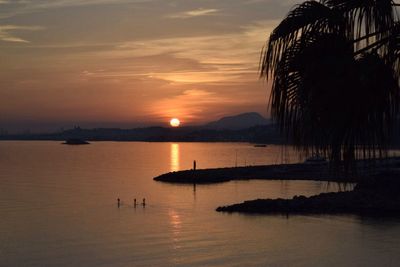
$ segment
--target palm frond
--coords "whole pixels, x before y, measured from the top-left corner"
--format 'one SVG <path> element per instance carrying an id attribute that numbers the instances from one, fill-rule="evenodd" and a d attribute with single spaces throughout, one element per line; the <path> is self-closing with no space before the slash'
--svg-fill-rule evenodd
<path id="1" fill-rule="evenodd" d="M 328 7 L 316 1 L 307 1 L 295 7 L 287 16 L 274 30 L 271 34 L 261 61 L 261 74 L 267 77 L 274 69 L 280 60 L 282 55 L 286 49 L 297 41 L 301 35 L 311 31 L 322 31 L 331 32 L 338 29 L 337 25 L 340 20 L 340 17 Z"/>
<path id="2" fill-rule="evenodd" d="M 400 24 L 395 18 L 394 4 L 392 0 L 322 0 L 321 2 L 309 1 L 295 7 L 271 34 L 260 62 L 260 74 L 268 79 L 271 74 L 273 79 L 270 103 L 272 118 L 278 122 L 281 130 L 295 147 L 306 152 L 317 151 L 328 156 L 333 164 L 337 165 L 344 160 L 344 166 L 347 170 L 358 157 L 370 158 L 381 157 L 386 150 L 388 141 L 392 132 L 392 127 L 397 116 L 399 99 L 400 47 Z"/>
<path id="3" fill-rule="evenodd" d="M 347 21 L 347 34 L 349 38 L 358 39 L 363 36 L 370 36 L 361 42 L 356 42 L 356 48 L 368 46 L 370 42 L 373 42 L 378 39 L 387 38 L 390 34 L 390 30 L 393 26 L 395 22 L 395 12 L 393 0 L 323 0 L 322 2 L 333 9 L 337 10 L 342 13 L 343 13 Z M 386 45 L 381 48 L 381 53 L 387 53 L 388 51 Z"/>

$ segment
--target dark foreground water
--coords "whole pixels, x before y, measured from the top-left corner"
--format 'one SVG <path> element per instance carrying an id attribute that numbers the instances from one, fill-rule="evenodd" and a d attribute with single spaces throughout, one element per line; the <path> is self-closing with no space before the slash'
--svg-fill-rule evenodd
<path id="1" fill-rule="evenodd" d="M 322 182 L 302 181 L 238 181 L 215 185 L 181 186 L 154 182 L 151 178 L 167 171 L 190 168 L 195 158 L 199 168 L 272 163 L 288 160 L 295 161 L 296 157 L 282 156 L 280 147 L 272 146 L 257 148 L 247 144 L 215 143 L 134 143 L 98 142 L 85 146 L 67 146 L 54 142 L 0 142 L 0 266 L 398 266 L 400 262 L 400 219 L 364 218 L 353 216 L 254 216 L 218 213 L 213 210 L 218 206 L 258 198 L 292 197 L 297 194 L 310 195 L 321 192 L 338 190 L 336 185 Z M 140 202 L 144 196 L 149 204 L 145 208 L 132 206 L 134 197 Z M 121 198 L 122 204 L 119 209 L 116 204 L 116 197 Z"/>

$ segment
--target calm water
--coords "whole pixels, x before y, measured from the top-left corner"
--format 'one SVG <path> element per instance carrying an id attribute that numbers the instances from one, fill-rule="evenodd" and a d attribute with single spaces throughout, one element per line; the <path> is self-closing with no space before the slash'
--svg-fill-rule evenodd
<path id="1" fill-rule="evenodd" d="M 256 216 L 217 213 L 213 210 L 218 206 L 258 198 L 290 197 L 301 194 L 308 195 L 337 189 L 336 185 L 319 182 L 297 181 L 286 182 L 274 181 L 243 181 L 204 186 L 180 186 L 153 182 L 152 177 L 168 171 L 191 168 L 192 162 L 196 158 L 198 168 L 273 163 L 299 160 L 292 155 L 281 155 L 280 147 L 255 148 L 248 144 L 196 143 L 135 143 L 97 142 L 87 146 L 65 146 L 55 142 L 0 142 L 0 266 L 398 266 L 400 261 L 400 220 L 362 218 L 354 216 Z M 135 209 L 132 204 L 134 198 L 141 200 L 145 196 L 148 204 L 145 208 L 139 207 Z M 122 205 L 118 209 L 116 205 L 116 197 L 122 198 Z"/>

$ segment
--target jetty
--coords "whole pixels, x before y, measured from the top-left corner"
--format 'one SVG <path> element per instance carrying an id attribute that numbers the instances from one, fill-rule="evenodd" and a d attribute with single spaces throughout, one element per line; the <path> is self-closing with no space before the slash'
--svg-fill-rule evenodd
<path id="1" fill-rule="evenodd" d="M 302 163 L 271 165 L 236 167 L 190 170 L 165 173 L 154 178 L 154 180 L 170 183 L 189 184 L 205 184 L 220 183 L 235 180 L 248 180 L 252 179 L 269 180 L 307 180 L 349 183 L 356 187 L 351 191 L 324 193 L 312 197 L 296 196 L 291 199 L 258 199 L 230 205 L 218 207 L 216 211 L 229 213 L 233 212 L 271 214 L 275 213 L 288 214 L 341 214 L 345 213 L 371 215 L 382 213 L 386 215 L 400 215 L 400 197 L 398 193 L 400 189 L 400 157 L 393 157 L 377 161 L 357 161 L 356 166 L 359 171 L 357 176 L 351 177 L 345 177 L 331 171 L 328 163 L 312 163 L 308 162 Z M 371 166 L 369 169 L 364 166 Z"/>
<path id="2" fill-rule="evenodd" d="M 339 182 L 344 180 L 344 178 L 333 174 L 329 169 L 329 165 L 325 163 L 323 164 L 298 163 L 294 164 L 264 165 L 255 166 L 233 167 L 219 168 L 188 170 L 179 171 L 166 173 L 153 178 L 155 181 L 159 181 L 171 183 L 190 184 L 208 184 L 226 182 L 234 180 L 248 180 L 252 179 L 273 180 L 304 180 L 327 181 L 332 181 Z M 351 182 L 348 178 L 346 182 Z"/>
<path id="3" fill-rule="evenodd" d="M 357 176 L 349 177 L 345 177 L 337 172 L 330 170 L 328 162 L 311 162 L 307 161 L 302 163 L 284 164 L 278 164 L 236 167 L 213 168 L 205 169 L 196 169 L 177 171 L 165 173 L 153 178 L 156 181 L 171 183 L 188 184 L 205 184 L 220 183 L 235 180 L 248 180 L 252 179 L 267 180 L 307 180 L 337 182 L 357 182 L 360 177 L 371 177 L 380 173 L 385 170 L 396 168 L 400 167 L 400 157 L 388 157 L 388 158 L 377 160 L 359 160 L 356 162 Z"/>

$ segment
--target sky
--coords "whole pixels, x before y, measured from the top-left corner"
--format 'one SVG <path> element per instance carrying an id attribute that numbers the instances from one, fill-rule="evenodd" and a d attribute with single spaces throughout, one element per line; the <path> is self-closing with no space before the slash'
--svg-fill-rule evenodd
<path id="1" fill-rule="evenodd" d="M 297 1 L 288 0 L 121 0 L 0 0 L 0 129 L 11 131 L 46 131 L 79 125 L 83 127 L 118 127 L 127 128 L 165 124 L 173 117 L 178 117 L 184 125 L 197 125 L 225 116 L 254 111 L 268 117 L 267 106 L 270 86 L 259 77 L 258 70 L 260 52 L 270 33 Z"/>

